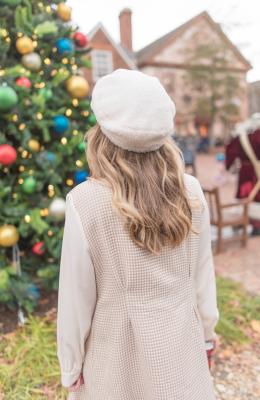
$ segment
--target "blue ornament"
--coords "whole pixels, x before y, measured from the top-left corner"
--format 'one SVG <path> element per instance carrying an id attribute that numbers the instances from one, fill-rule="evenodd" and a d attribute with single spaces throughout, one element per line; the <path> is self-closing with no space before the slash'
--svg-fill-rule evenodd
<path id="1" fill-rule="evenodd" d="M 26 291 L 30 298 L 35 299 L 33 300 L 38 300 L 40 296 L 39 290 L 38 287 L 33 284 L 32 284 L 28 285 L 28 286 Z"/>
<path id="2" fill-rule="evenodd" d="M 73 41 L 67 38 L 61 38 L 56 41 L 56 45 L 58 53 L 59 54 L 61 55 L 71 53 L 74 51 L 74 46 Z"/>
<path id="3" fill-rule="evenodd" d="M 53 163 L 56 161 L 56 155 L 53 153 L 49 151 L 47 151 L 44 156 L 45 160 L 50 162 Z"/>
<path id="4" fill-rule="evenodd" d="M 75 172 L 74 179 L 77 184 L 84 182 L 89 175 L 89 173 L 88 172 L 83 170 L 78 170 L 80 171 Z"/>
<path id="5" fill-rule="evenodd" d="M 58 115 L 53 118 L 53 129 L 55 133 L 62 134 L 68 129 L 70 125 L 69 120 L 68 118 L 62 115 Z"/>

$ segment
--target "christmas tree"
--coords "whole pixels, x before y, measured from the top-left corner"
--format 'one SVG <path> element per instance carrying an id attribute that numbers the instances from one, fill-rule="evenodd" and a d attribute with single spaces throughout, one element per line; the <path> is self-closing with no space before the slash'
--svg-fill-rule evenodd
<path id="1" fill-rule="evenodd" d="M 11 307 L 18 306 L 31 311 L 38 300 L 41 287 L 56 288 L 59 270 L 59 261 L 64 220 L 66 194 L 72 187 L 85 180 L 88 175 L 88 167 L 85 160 L 85 151 L 84 134 L 89 127 L 95 124 L 95 119 L 90 110 L 89 87 L 83 73 L 84 67 L 89 67 L 87 38 L 71 22 L 71 9 L 64 1 L 54 0 L 0 0 L 0 183 L 0 301 Z"/>

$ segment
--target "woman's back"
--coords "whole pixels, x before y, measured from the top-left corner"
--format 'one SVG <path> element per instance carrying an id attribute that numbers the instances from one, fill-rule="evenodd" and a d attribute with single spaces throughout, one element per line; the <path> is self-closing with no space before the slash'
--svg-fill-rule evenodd
<path id="1" fill-rule="evenodd" d="M 87 349 L 83 375 L 87 377 L 86 387 L 82 388 L 84 399 L 107 400 L 179 399 L 192 400 L 213 399 L 212 387 L 208 385 L 209 375 L 206 359 L 203 329 L 197 308 L 196 287 L 194 274 L 198 259 L 199 243 L 199 235 L 191 232 L 189 237 L 179 246 L 174 249 L 165 246 L 159 256 L 138 247 L 130 238 L 119 215 L 112 207 L 112 193 L 109 187 L 95 179 L 77 186 L 69 195 L 81 222 L 95 273 L 97 294 L 97 299 L 91 329 L 87 343 Z M 194 230 L 199 231 L 204 207 L 198 184 L 192 176 L 185 176 L 185 184 L 191 201 L 194 205 L 192 215 Z"/>
<path id="2" fill-rule="evenodd" d="M 199 184 L 195 178 L 184 174 L 181 155 L 172 138 L 175 106 L 158 80 L 136 71 L 119 70 L 97 81 L 91 103 L 99 124 L 88 133 L 87 156 L 91 174 L 89 179 L 76 187 L 68 194 L 66 204 L 66 216 L 62 249 L 58 309 L 58 354 L 61 366 L 63 386 L 75 389 L 81 382 L 82 374 L 85 382 L 78 392 L 70 395 L 70 400 L 214 400 L 214 395 L 207 362 L 205 341 L 214 341 L 214 330 L 218 317 L 214 271 L 211 249 L 209 215 L 205 199 Z M 109 97 L 115 93 L 113 101 Z"/>

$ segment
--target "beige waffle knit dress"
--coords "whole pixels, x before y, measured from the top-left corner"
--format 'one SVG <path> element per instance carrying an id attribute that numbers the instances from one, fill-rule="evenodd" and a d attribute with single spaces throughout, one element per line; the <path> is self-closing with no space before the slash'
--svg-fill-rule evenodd
<path id="1" fill-rule="evenodd" d="M 112 191 L 109 186 L 92 178 L 74 188 L 66 197 L 66 217 L 62 250 L 59 291 L 57 331 L 58 355 L 61 367 L 62 384 L 67 387 L 75 383 L 82 370 L 85 383 L 78 392 L 69 393 L 69 400 L 214 400 L 212 381 L 208 368 L 204 341 L 213 338 L 218 315 L 216 301 L 215 278 L 211 250 L 209 216 L 205 200 L 198 181 L 192 177 L 185 174 L 185 183 L 192 206 L 193 227 L 198 233 L 192 233 L 179 247 L 172 249 L 167 246 L 156 256 L 134 244 L 125 229 L 121 217 L 112 206 Z"/>

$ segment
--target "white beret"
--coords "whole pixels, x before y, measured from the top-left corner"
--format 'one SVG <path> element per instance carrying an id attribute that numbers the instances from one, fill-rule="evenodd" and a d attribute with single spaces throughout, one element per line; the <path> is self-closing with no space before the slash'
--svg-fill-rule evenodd
<path id="1" fill-rule="evenodd" d="M 173 134 L 174 127 L 175 105 L 157 78 L 149 76 L 141 72 L 133 70 L 118 69 L 112 73 L 100 78 L 93 89 L 91 107 L 94 113 L 103 133 L 116 145 L 127 150 L 137 152 L 147 152 L 156 150 L 162 145 L 166 137 Z"/>

